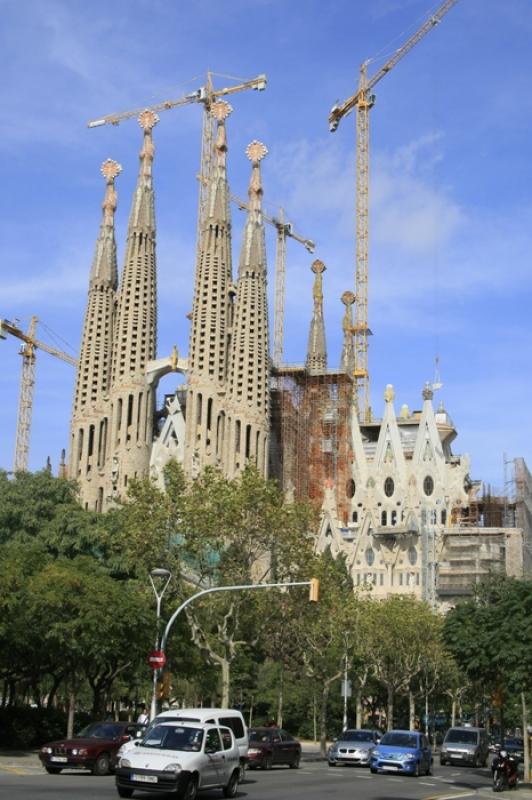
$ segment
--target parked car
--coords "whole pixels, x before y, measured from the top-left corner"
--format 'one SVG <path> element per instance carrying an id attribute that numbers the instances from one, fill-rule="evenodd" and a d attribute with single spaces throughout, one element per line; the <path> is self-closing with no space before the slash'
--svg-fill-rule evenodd
<path id="1" fill-rule="evenodd" d="M 393 730 L 384 734 L 379 744 L 371 753 L 370 768 L 373 774 L 381 771 L 394 772 L 401 772 L 417 776 L 423 773 L 427 775 L 431 774 L 433 761 L 431 749 L 427 737 L 419 731 Z"/>
<path id="2" fill-rule="evenodd" d="M 475 767 L 486 766 L 489 752 L 489 742 L 487 734 L 483 728 L 469 727 L 453 727 L 447 731 L 440 749 L 440 764 L 467 764 Z"/>
<path id="3" fill-rule="evenodd" d="M 524 762 L 524 742 L 522 738 L 516 737 L 509 737 L 505 738 L 503 747 L 507 752 L 509 756 L 511 756 L 519 762 L 522 763 Z"/>
<path id="4" fill-rule="evenodd" d="M 343 764 L 348 765 L 352 765 L 369 766 L 371 754 L 376 745 L 381 741 L 381 735 L 379 731 L 368 729 L 346 729 L 338 738 L 328 751 L 328 764 L 332 767 Z"/>
<path id="5" fill-rule="evenodd" d="M 58 774 L 63 769 L 90 769 L 94 775 L 105 775 L 115 766 L 117 753 L 122 744 L 142 735 L 146 727 L 135 723 L 105 721 L 92 723 L 87 726 L 71 739 L 63 739 L 45 744 L 40 748 L 39 757 L 47 772 L 53 774 Z"/>
<path id="6" fill-rule="evenodd" d="M 194 800 L 199 790 L 221 788 L 225 798 L 232 798 L 237 794 L 240 772 L 240 756 L 233 732 L 228 728 L 210 724 L 181 722 L 163 722 L 152 727 L 141 741 L 118 761 L 115 780 L 118 796 L 125 798 L 131 798 L 134 791 L 153 793 L 170 793 L 185 800 Z"/>
<path id="7" fill-rule="evenodd" d="M 301 756 L 301 744 L 285 730 L 277 727 L 259 727 L 249 729 L 248 768 L 271 769 L 273 765 L 284 764 L 292 768 L 299 768 Z"/>

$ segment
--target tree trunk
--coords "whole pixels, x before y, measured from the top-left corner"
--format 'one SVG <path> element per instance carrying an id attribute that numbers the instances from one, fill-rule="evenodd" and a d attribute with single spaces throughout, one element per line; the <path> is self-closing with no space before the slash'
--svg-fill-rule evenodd
<path id="1" fill-rule="evenodd" d="M 409 730 L 413 730 L 415 726 L 415 701 L 413 692 L 409 689 Z"/>
<path id="2" fill-rule="evenodd" d="M 76 701 L 74 690 L 70 690 L 68 697 L 68 704 L 67 727 L 67 733 L 66 735 L 68 739 L 73 737 L 74 722 L 75 706 L 75 699 Z"/>
<path id="3" fill-rule="evenodd" d="M 284 689 L 284 669 L 281 664 L 280 683 L 278 695 L 277 721 L 277 726 L 281 728 L 283 727 L 283 711 Z"/>
<path id="4" fill-rule="evenodd" d="M 356 691 L 356 701 L 355 699 L 356 707 L 356 718 L 355 727 L 358 729 L 362 728 L 363 723 L 362 718 L 363 714 L 362 697 L 362 689 L 358 688 Z"/>
<path id="5" fill-rule="evenodd" d="M 454 727 L 456 723 L 456 701 L 455 697 L 452 698 L 451 719 L 451 726 Z"/>
<path id="6" fill-rule="evenodd" d="M 317 709 L 316 696 L 314 692 L 313 697 L 313 734 L 314 742 L 318 741 L 317 740 Z"/>
<path id="7" fill-rule="evenodd" d="M 387 693 L 387 730 L 389 731 L 393 729 L 394 702 L 394 690 L 392 686 L 388 686 Z"/>
<path id="8" fill-rule="evenodd" d="M 320 721 L 320 754 L 325 758 L 327 749 L 326 745 L 327 725 L 327 706 L 330 684 L 327 682 L 323 687 L 321 700 Z"/>
<path id="9" fill-rule="evenodd" d="M 521 691 L 522 715 L 522 725 L 524 749 L 524 779 L 527 784 L 530 780 L 530 755 L 529 746 L 528 723 L 528 717 L 525 692 Z"/>
<path id="10" fill-rule="evenodd" d="M 222 697 L 221 704 L 222 708 L 229 708 L 230 675 L 230 663 L 225 659 L 220 659 L 220 663 L 222 674 Z"/>

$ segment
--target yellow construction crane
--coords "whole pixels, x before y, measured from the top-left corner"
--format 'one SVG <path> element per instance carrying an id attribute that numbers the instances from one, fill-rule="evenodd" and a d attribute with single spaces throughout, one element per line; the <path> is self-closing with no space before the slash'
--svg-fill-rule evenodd
<path id="1" fill-rule="evenodd" d="M 32 316 L 27 333 L 23 332 L 19 327 L 12 322 L 0 319 L 0 338 L 5 339 L 7 333 L 23 341 L 20 353 L 22 360 L 22 371 L 17 422 L 14 464 L 13 472 L 26 471 L 28 467 L 29 448 L 35 378 L 35 368 L 36 356 L 34 351 L 38 348 L 77 367 L 78 361 L 73 357 L 36 339 L 35 332 L 38 320 L 36 316 Z"/>
<path id="2" fill-rule="evenodd" d="M 275 271 L 274 333 L 273 342 L 273 366 L 280 366 L 282 362 L 283 352 L 284 313 L 286 266 L 286 242 L 287 236 L 302 244 L 311 255 L 315 249 L 315 244 L 312 240 L 303 237 L 295 232 L 292 223 L 286 221 L 284 215 L 284 209 L 280 208 L 278 217 L 271 217 L 262 212 L 263 220 L 277 229 Z M 231 193 L 229 194 L 230 200 L 241 210 L 248 210 L 249 206 L 247 202 Z M 204 187 L 208 183 L 205 175 L 197 175 L 198 179 Z"/>
<path id="3" fill-rule="evenodd" d="M 213 73 L 208 71 L 206 84 L 194 91 L 176 99 L 163 101 L 146 108 L 155 112 L 172 109 L 176 107 L 193 103 L 202 103 L 204 108 L 202 132 L 200 175 L 209 176 L 211 172 L 215 120 L 209 112 L 212 106 L 219 98 L 249 89 L 260 91 L 265 90 L 267 83 L 266 75 L 261 74 L 254 78 L 242 81 L 233 86 L 217 89 L 213 89 Z M 109 115 L 88 123 L 89 128 L 99 127 L 108 124 L 118 125 L 121 121 L 137 117 L 145 108 L 133 110 Z M 201 227 L 204 221 L 207 199 L 205 183 L 200 182 L 198 208 L 197 246 L 199 246 Z M 218 77 L 231 77 L 222 75 Z M 234 78 L 229 78 L 233 80 L 241 80 Z"/>
<path id="4" fill-rule="evenodd" d="M 273 346 L 273 364 L 277 367 L 281 366 L 283 359 L 284 325 L 285 283 L 286 277 L 286 240 L 288 236 L 303 245 L 309 253 L 313 253 L 315 249 L 315 243 L 298 235 L 293 229 L 292 223 L 285 221 L 284 210 L 280 208 L 278 217 L 271 218 L 263 213 L 263 219 L 276 228 L 277 232 L 275 271 L 274 327 Z"/>
<path id="5" fill-rule="evenodd" d="M 329 115 L 329 126 L 331 133 L 336 130 L 342 118 L 356 108 L 356 261 L 355 290 L 356 294 L 355 321 L 353 331 L 355 342 L 355 363 L 354 374 L 358 414 L 361 421 L 370 421 L 371 416 L 369 396 L 368 337 L 371 333 L 368 323 L 368 232 L 369 202 L 369 112 L 375 101 L 375 96 L 370 94 L 372 88 L 436 25 L 458 0 L 446 0 L 430 17 L 394 54 L 369 80 L 367 74 L 368 60 L 361 65 L 358 90 L 341 104 L 335 104 Z"/>

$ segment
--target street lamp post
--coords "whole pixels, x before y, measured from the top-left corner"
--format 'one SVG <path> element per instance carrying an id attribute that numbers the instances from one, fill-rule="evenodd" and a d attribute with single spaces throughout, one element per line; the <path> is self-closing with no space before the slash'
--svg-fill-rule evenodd
<path id="1" fill-rule="evenodd" d="M 159 649 L 160 616 L 161 602 L 166 589 L 172 576 L 170 570 L 163 568 L 154 568 L 149 574 L 150 581 L 156 598 L 156 627 L 155 650 Z M 153 720 L 157 713 L 157 686 L 159 673 L 159 669 L 153 669 L 153 686 L 152 699 L 150 713 L 150 720 Z M 162 585 L 162 589 L 158 591 L 157 587 Z"/>

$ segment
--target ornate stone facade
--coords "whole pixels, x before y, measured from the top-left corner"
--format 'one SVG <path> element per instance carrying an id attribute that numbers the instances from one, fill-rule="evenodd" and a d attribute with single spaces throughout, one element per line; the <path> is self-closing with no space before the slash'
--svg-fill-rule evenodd
<path id="1" fill-rule="evenodd" d="M 457 432 L 442 404 L 434 411 L 432 385 L 424 388 L 422 409 L 412 412 L 405 406 L 395 413 L 393 387 L 385 387 L 383 419 L 358 420 L 354 381 L 353 292 L 344 292 L 343 343 L 339 369 L 328 369 L 323 301 L 323 262 L 317 260 L 310 266 L 314 275 L 308 344 L 305 365 L 270 365 L 266 257 L 262 211 L 262 183 L 260 163 L 267 151 L 263 144 L 253 141 L 246 150 L 251 163 L 248 214 L 243 233 L 237 280 L 232 275 L 232 238 L 226 163 L 228 103 L 218 102 L 210 109 L 217 122 L 214 168 L 207 181 L 208 203 L 197 254 L 188 359 L 174 351 L 169 357 L 156 359 L 156 282 L 154 201 L 152 179 L 154 113 L 145 111 L 139 119 L 144 135 L 140 169 L 129 221 L 124 267 L 118 291 L 114 230 L 114 180 L 121 168 L 108 160 L 103 169 L 107 184 L 103 218 L 92 269 L 73 409 L 69 476 L 79 481 L 82 503 L 101 512 L 125 493 L 129 479 L 149 474 L 163 485 L 162 470 L 174 457 L 192 478 L 208 465 L 216 465 L 232 478 L 249 463 L 275 478 L 288 496 L 313 502 L 322 515 L 317 547 L 344 555 L 356 587 L 370 588 L 377 598 L 408 591 L 436 605 L 452 603 L 485 573 L 498 569 L 517 576 L 524 570 L 521 529 L 482 525 L 472 513 L 479 485 L 469 479 L 469 458 L 454 455 L 451 448 Z M 155 391 L 160 377 L 169 371 L 184 373 L 187 382 L 165 400 L 156 425 Z"/>

